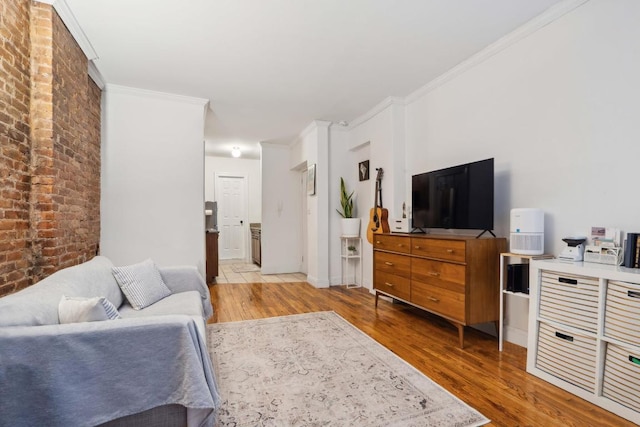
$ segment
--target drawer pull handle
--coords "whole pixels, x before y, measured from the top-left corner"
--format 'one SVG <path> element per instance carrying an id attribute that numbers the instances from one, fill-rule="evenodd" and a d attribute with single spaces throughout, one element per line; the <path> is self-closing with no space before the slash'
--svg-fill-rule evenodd
<path id="1" fill-rule="evenodd" d="M 575 279 L 566 278 L 562 277 L 559 277 L 558 280 L 559 282 L 567 284 L 577 285 L 578 281 Z"/>
<path id="2" fill-rule="evenodd" d="M 421 247 L 417 245 L 416 244 L 415 249 L 417 249 L 417 250 L 421 249 Z"/>
<path id="3" fill-rule="evenodd" d="M 405 244 L 400 243 L 396 246 L 401 247 L 405 246 L 403 245 Z"/>
<path id="4" fill-rule="evenodd" d="M 629 355 L 629 361 L 637 365 L 640 365 L 640 358 Z"/>
<path id="5" fill-rule="evenodd" d="M 564 334 L 563 334 L 559 332 L 555 332 L 555 336 L 562 339 L 567 341 L 572 342 L 574 341 L 574 338 L 571 336 Z"/>
<path id="6" fill-rule="evenodd" d="M 393 266 L 394 264 L 391 262 L 385 262 L 385 265 L 389 266 Z"/>
<path id="7" fill-rule="evenodd" d="M 452 249 L 447 249 L 446 252 L 450 254 L 451 254 L 455 251 Z"/>
<path id="8" fill-rule="evenodd" d="M 439 302 L 439 299 L 434 297 L 430 297 L 432 296 L 428 297 L 428 299 L 434 302 Z"/>
<path id="9" fill-rule="evenodd" d="M 381 243 L 381 241 L 377 240 L 376 243 L 378 245 L 382 244 Z"/>
<path id="10" fill-rule="evenodd" d="M 630 290 L 627 292 L 628 296 L 628 297 L 635 298 L 640 298 L 640 291 L 634 291 Z"/>
<path id="11" fill-rule="evenodd" d="M 394 284 L 387 282 L 385 282 L 385 286 L 386 285 L 390 287 L 394 287 Z"/>
<path id="12" fill-rule="evenodd" d="M 430 276 L 437 277 L 441 274 L 437 272 L 430 272 L 428 273 Z"/>

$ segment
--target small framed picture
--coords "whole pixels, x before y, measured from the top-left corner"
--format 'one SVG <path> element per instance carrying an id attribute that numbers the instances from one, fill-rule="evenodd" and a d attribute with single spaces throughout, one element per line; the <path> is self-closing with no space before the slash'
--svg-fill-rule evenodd
<path id="1" fill-rule="evenodd" d="M 369 160 L 366 160 L 359 163 L 358 168 L 359 181 L 364 181 L 369 180 Z"/>
<path id="2" fill-rule="evenodd" d="M 316 179 L 316 164 L 313 164 L 308 167 L 307 172 L 307 194 L 310 195 L 315 195 L 316 191 L 316 187 L 315 183 Z"/>

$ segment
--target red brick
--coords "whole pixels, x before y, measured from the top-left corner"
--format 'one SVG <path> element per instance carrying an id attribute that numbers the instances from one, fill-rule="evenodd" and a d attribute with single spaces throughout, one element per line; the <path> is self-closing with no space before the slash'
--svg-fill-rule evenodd
<path id="1" fill-rule="evenodd" d="M 0 119 L 0 296 L 22 289 L 63 267 L 76 264 L 91 258 L 98 245 L 100 230 L 100 91 L 87 75 L 88 62 L 81 50 L 51 6 L 47 4 L 25 0 L 0 1 L 0 4 Z"/>

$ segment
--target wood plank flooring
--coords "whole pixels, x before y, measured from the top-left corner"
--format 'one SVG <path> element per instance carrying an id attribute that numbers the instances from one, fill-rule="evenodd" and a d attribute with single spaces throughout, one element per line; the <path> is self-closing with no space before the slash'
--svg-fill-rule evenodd
<path id="1" fill-rule="evenodd" d="M 249 283 L 245 284 L 216 284 L 209 286 L 215 313 L 210 322 L 227 322 L 320 311 L 332 310 L 422 372 L 427 376 L 492 420 L 491 426 L 633 426 L 630 422 L 526 373 L 526 349 L 506 342 L 502 354 L 498 351 L 496 338 L 470 328 L 465 329 L 465 349 L 458 348 L 458 335 L 456 329 L 446 321 L 415 308 L 380 300 L 378 308 L 374 308 L 374 296 L 362 288 L 350 289 L 340 286 L 323 289 L 317 289 L 307 283 Z"/>

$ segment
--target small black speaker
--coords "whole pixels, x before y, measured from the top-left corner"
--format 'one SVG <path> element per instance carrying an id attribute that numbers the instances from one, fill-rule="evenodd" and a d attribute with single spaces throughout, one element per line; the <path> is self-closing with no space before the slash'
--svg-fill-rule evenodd
<path id="1" fill-rule="evenodd" d="M 507 267 L 507 291 L 516 292 L 529 293 L 529 264 L 508 264 Z"/>

